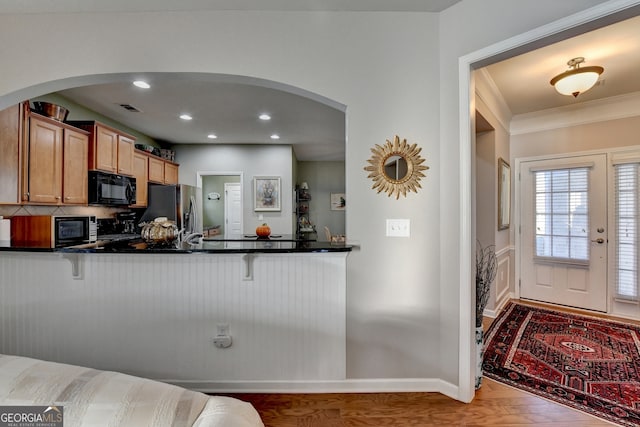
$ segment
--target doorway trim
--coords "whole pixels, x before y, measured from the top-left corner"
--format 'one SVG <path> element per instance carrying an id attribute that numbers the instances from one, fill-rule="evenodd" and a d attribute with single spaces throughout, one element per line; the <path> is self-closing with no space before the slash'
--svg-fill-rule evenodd
<path id="1" fill-rule="evenodd" d="M 214 171 L 196 171 L 196 183 L 198 188 L 202 191 L 203 185 L 203 176 L 220 176 L 231 175 L 240 177 L 240 188 L 241 190 L 242 202 L 241 223 L 244 224 L 244 207 L 245 203 L 244 190 L 244 172 L 240 171 Z M 203 196 L 202 217 L 204 219 L 204 194 Z"/>
<path id="2" fill-rule="evenodd" d="M 458 396 L 461 401 L 470 402 L 475 394 L 474 380 L 475 376 L 475 300 L 475 293 L 470 285 L 475 279 L 473 270 L 475 245 L 475 211 L 474 207 L 475 193 L 475 177 L 472 172 L 473 155 L 472 150 L 475 134 L 474 123 L 472 119 L 475 111 L 475 86 L 472 76 L 472 70 L 553 43 L 569 38 L 638 14 L 633 8 L 640 6 L 640 0 L 612 0 L 558 20 L 460 57 L 458 61 L 459 77 L 459 147 L 460 181 L 459 185 L 460 195 L 459 204 L 461 214 L 459 218 L 460 242 L 460 254 L 459 301 L 461 309 L 459 313 L 459 345 Z"/>

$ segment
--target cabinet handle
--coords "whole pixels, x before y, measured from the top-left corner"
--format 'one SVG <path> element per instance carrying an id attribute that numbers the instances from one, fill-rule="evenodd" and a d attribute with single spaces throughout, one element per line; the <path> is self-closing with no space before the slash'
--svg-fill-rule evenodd
<path id="1" fill-rule="evenodd" d="M 61 196 L 56 196 L 55 198 L 56 200 L 60 200 L 61 198 Z"/>

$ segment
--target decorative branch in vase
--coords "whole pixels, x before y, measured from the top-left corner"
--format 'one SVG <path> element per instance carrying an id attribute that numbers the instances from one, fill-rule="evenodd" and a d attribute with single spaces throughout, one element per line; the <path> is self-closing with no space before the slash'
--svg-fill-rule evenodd
<path id="1" fill-rule="evenodd" d="M 480 388 L 482 381 L 482 366 L 484 338 L 483 327 L 483 313 L 488 301 L 491 289 L 491 285 L 495 278 L 497 271 L 497 258 L 495 252 L 495 245 L 490 245 L 483 248 L 478 240 L 476 251 L 476 359 L 476 380 L 475 385 L 476 389 Z"/>
<path id="2" fill-rule="evenodd" d="M 497 271 L 497 260 L 495 252 L 495 245 L 490 245 L 483 248 L 478 240 L 476 251 L 476 327 L 481 327 L 483 319 L 483 312 L 487 304 L 490 293 L 491 285 L 495 278 Z"/>

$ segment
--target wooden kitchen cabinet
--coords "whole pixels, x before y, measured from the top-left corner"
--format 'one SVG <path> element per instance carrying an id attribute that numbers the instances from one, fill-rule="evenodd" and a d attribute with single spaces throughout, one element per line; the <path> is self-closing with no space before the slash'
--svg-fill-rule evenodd
<path id="1" fill-rule="evenodd" d="M 34 203 L 58 204 L 62 202 L 62 180 L 63 130 L 61 126 L 46 118 L 30 114 L 29 123 L 29 133 L 27 153 L 28 157 L 28 168 L 25 172 L 25 178 L 26 191 L 23 195 L 23 200 Z"/>
<path id="2" fill-rule="evenodd" d="M 179 165 L 156 156 L 147 154 L 148 160 L 148 182 L 160 184 L 173 185 L 178 184 Z"/>
<path id="3" fill-rule="evenodd" d="M 88 204 L 88 148 L 89 138 L 87 134 L 81 131 L 65 128 L 63 140 L 63 187 L 62 191 L 64 204 Z"/>
<path id="4" fill-rule="evenodd" d="M 165 182 L 165 170 L 164 161 L 160 158 L 149 156 L 148 165 L 149 168 L 148 173 L 148 180 L 155 183 L 164 184 Z"/>
<path id="5" fill-rule="evenodd" d="M 136 204 L 131 207 L 146 207 L 148 202 L 148 186 L 149 156 L 140 151 L 134 151 L 133 158 L 133 175 L 136 180 Z"/>
<path id="6" fill-rule="evenodd" d="M 118 137 L 117 174 L 128 175 L 134 175 L 133 161 L 134 163 L 134 147 L 135 139 L 129 137 L 121 134 Z"/>
<path id="7" fill-rule="evenodd" d="M 21 195 L 22 191 L 22 164 L 24 155 L 23 150 L 23 141 L 26 121 L 25 118 L 28 113 L 28 107 L 25 102 L 10 107 L 0 111 L 0 204 L 19 204 L 22 199 Z"/>
<path id="8" fill-rule="evenodd" d="M 28 119 L 28 138 L 26 142 L 25 155 L 26 166 L 23 171 L 23 192 L 22 201 L 27 203 L 42 204 L 87 204 L 88 170 L 87 166 L 88 152 L 88 137 L 87 133 L 49 118 L 31 113 Z"/>
<path id="9" fill-rule="evenodd" d="M 165 161 L 164 164 L 164 184 L 178 184 L 178 179 L 179 165 Z"/>
<path id="10" fill-rule="evenodd" d="M 91 144 L 91 154 L 89 166 L 90 169 L 96 169 L 108 172 L 115 173 L 117 172 L 118 154 L 118 135 L 116 131 L 96 124 L 95 129 L 94 139 Z"/>
<path id="11" fill-rule="evenodd" d="M 0 187 L 0 204 L 87 204 L 87 173 L 88 133 L 46 117 L 31 112 L 27 101 L 0 111 Z"/>
<path id="12" fill-rule="evenodd" d="M 97 170 L 131 176 L 133 175 L 133 158 L 135 138 L 123 132 L 96 121 L 70 121 L 67 123 L 85 130 L 89 132 L 89 155 L 88 164 L 89 170 Z"/>
<path id="13" fill-rule="evenodd" d="M 154 156 L 149 156 L 149 182 L 171 185 L 178 184 L 179 165 Z"/>

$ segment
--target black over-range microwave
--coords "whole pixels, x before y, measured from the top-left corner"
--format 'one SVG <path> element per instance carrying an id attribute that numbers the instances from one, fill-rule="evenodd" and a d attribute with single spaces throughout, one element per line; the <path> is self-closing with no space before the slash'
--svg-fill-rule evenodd
<path id="1" fill-rule="evenodd" d="M 136 182 L 135 178 L 98 171 L 89 171 L 89 204 L 113 206 L 131 205 L 136 203 Z"/>

